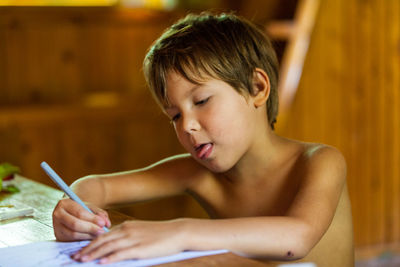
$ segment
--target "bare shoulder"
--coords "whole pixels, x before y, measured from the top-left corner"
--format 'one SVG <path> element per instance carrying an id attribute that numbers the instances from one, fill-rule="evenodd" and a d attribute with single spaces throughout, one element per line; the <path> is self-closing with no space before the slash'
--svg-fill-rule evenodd
<path id="1" fill-rule="evenodd" d="M 321 175 L 321 180 L 325 176 L 339 180 L 344 180 L 346 177 L 347 168 L 345 159 L 341 152 L 337 148 L 323 144 L 311 143 L 303 143 L 304 147 L 304 151 L 301 155 L 304 169 L 306 174 L 310 174 L 312 173 Z M 305 175 L 306 178 L 309 175 Z"/>
<path id="2" fill-rule="evenodd" d="M 336 148 L 335 147 L 324 144 L 316 143 L 302 143 L 304 147 L 304 153 L 303 155 L 308 158 L 311 162 L 318 161 L 316 162 L 324 161 L 328 161 L 332 163 L 337 163 L 345 166 L 345 161 L 343 156 L 341 152 Z"/>
<path id="3" fill-rule="evenodd" d="M 290 213 L 293 215 L 299 215 L 309 221 L 315 221 L 312 223 L 321 225 L 320 232 L 321 234 L 328 226 L 332 219 L 346 183 L 346 162 L 341 152 L 334 147 L 322 144 L 306 143 L 301 143 L 304 149 L 299 157 L 299 163 L 297 167 L 297 173 L 301 173 L 301 180 L 298 193 L 294 204 Z M 315 220 L 315 212 L 319 210 L 320 214 L 319 219 Z"/>

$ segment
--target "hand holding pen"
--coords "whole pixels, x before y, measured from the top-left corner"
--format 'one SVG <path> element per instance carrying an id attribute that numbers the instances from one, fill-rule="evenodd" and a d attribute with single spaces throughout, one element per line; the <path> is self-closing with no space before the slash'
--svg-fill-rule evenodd
<path id="1" fill-rule="evenodd" d="M 65 183 L 51 168 L 46 162 L 42 162 L 41 166 L 54 182 L 68 195 L 70 199 L 63 199 L 59 201 L 53 213 L 53 222 L 54 230 L 57 240 L 63 241 L 82 240 L 92 239 L 100 234 L 108 231 L 108 229 L 111 225 L 107 212 L 97 207 L 91 205 L 87 206 Z"/>

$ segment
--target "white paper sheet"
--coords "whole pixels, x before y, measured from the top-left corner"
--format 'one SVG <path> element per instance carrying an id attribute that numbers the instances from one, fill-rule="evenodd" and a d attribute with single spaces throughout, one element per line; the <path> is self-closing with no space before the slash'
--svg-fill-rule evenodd
<path id="1" fill-rule="evenodd" d="M 16 266 L 21 267 L 29 267 L 38 266 L 43 267 L 66 266 L 101 266 L 96 261 L 85 263 L 80 263 L 71 259 L 70 256 L 84 246 L 88 244 L 88 241 L 74 242 L 59 242 L 50 241 L 46 242 L 40 242 L 24 245 L 4 248 L 0 248 L 0 267 L 12 267 Z M 227 253 L 227 250 L 211 250 L 209 251 L 187 251 L 174 255 L 156 258 L 139 260 L 129 260 L 103 266 L 149 266 L 188 259 L 197 257 Z"/>

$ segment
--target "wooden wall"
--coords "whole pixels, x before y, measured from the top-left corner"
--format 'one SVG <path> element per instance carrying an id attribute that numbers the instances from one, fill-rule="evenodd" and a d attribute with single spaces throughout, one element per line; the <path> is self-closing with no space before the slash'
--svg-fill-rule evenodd
<path id="1" fill-rule="evenodd" d="M 177 14 L 135 9 L 102 8 L 28 7 L 9 8 L 3 7 L 0 11 L 0 162 L 10 162 L 21 167 L 23 175 L 48 185 L 55 186 L 39 167 L 40 161 L 47 161 L 69 183 L 80 177 L 90 174 L 120 171 L 138 168 L 183 151 L 168 120 L 156 105 L 146 87 L 141 68 L 146 50 L 162 31 L 176 19 Z M 184 214 L 190 204 L 185 198 L 179 197 L 163 202 L 157 210 L 154 204 L 133 210 L 126 210 L 135 216 L 146 218 L 166 218 Z"/>
<path id="2" fill-rule="evenodd" d="M 289 137 L 310 141 L 322 142 L 338 147 L 346 157 L 348 166 L 348 181 L 351 197 L 355 230 L 356 246 L 385 243 L 400 242 L 400 2 L 396 0 L 323 0 L 321 4 L 299 88 L 287 123 L 280 125 L 278 120 L 278 132 Z"/>
<path id="3" fill-rule="evenodd" d="M 174 19 L 173 14 L 140 10 L 124 10 L 116 8 L 64 8 L 60 7 L 36 8 L 28 7 L 10 8 L 2 7 L 0 14 L 0 161 L 9 161 L 21 167 L 24 175 L 35 178 L 44 183 L 52 184 L 38 166 L 41 160 L 49 161 L 57 169 L 62 171 L 64 177 L 70 182 L 85 174 L 97 173 L 141 167 L 162 157 L 181 151 L 172 128 L 154 103 L 146 87 L 141 68 L 142 62 L 147 48 Z"/>

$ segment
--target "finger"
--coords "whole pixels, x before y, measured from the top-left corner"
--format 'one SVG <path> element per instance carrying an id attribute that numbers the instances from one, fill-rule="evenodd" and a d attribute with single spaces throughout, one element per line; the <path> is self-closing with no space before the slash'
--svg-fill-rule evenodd
<path id="1" fill-rule="evenodd" d="M 111 221 L 107 212 L 103 210 L 98 208 L 95 208 L 91 210 L 97 215 L 101 217 L 104 221 L 104 226 L 109 227 L 111 227 Z"/>
<path id="2" fill-rule="evenodd" d="M 60 216 L 62 216 L 62 220 L 59 220 L 61 224 L 62 224 L 67 228 L 74 232 L 89 234 L 94 237 L 103 233 L 104 233 L 104 229 L 96 224 L 95 224 L 90 221 L 86 221 L 70 214 L 64 210 L 60 211 Z"/>
<path id="3" fill-rule="evenodd" d="M 97 238 L 92 241 L 92 242 L 82 249 L 81 249 L 80 253 L 82 256 L 90 253 L 95 250 L 99 247 L 108 242 L 110 242 L 117 239 L 122 239 L 124 235 L 120 232 L 111 231 L 111 232 L 105 234 L 97 237 Z"/>
<path id="4" fill-rule="evenodd" d="M 81 206 L 81 205 L 74 201 L 70 199 L 63 199 L 58 203 L 57 208 L 57 212 L 60 212 L 60 210 L 64 210 L 71 214 L 72 215 L 83 220 L 90 221 L 96 224 L 102 224 L 98 226 L 104 226 L 103 221 L 101 217 L 96 215 L 93 213 L 88 211 Z"/>
<path id="5" fill-rule="evenodd" d="M 100 258 L 99 264 L 108 264 L 112 263 L 129 259 L 137 259 L 142 258 L 139 256 L 141 256 L 138 250 L 134 247 L 129 247 L 129 248 L 118 250 L 120 251 L 116 251 L 104 257 Z"/>
<path id="6" fill-rule="evenodd" d="M 111 220 L 108 216 L 106 222 L 106 227 L 111 228 L 112 225 Z"/>
<path id="7" fill-rule="evenodd" d="M 69 229 L 60 223 L 59 224 L 55 224 L 54 231 L 55 236 L 57 241 L 69 241 L 84 240 L 93 239 L 94 237 L 89 234 L 76 232 Z"/>
<path id="8" fill-rule="evenodd" d="M 125 249 L 121 249 L 110 253 L 104 257 L 100 258 L 99 264 L 107 264 L 111 263 L 125 260 L 130 259 L 140 259 L 156 257 L 160 257 L 170 255 L 173 253 L 169 251 L 165 251 L 161 252 L 157 250 L 152 249 L 148 249 L 150 248 L 146 246 L 138 246 L 138 244 L 135 244 L 137 245 L 126 247 Z"/>
<path id="9" fill-rule="evenodd" d="M 93 223 L 101 227 L 105 226 L 106 223 L 105 223 L 104 219 L 100 216 L 88 211 L 85 209 L 80 205 L 74 201 L 73 201 L 72 205 L 71 203 L 72 208 L 68 210 L 69 213 L 74 216 L 82 220 L 88 221 Z"/>
<path id="10" fill-rule="evenodd" d="M 122 234 L 117 234 L 111 235 L 108 234 L 100 236 L 93 241 L 86 247 L 79 252 L 79 258 L 84 262 L 89 261 L 100 258 L 116 250 L 122 249 L 132 244 L 133 243 L 125 238 L 124 239 Z"/>

